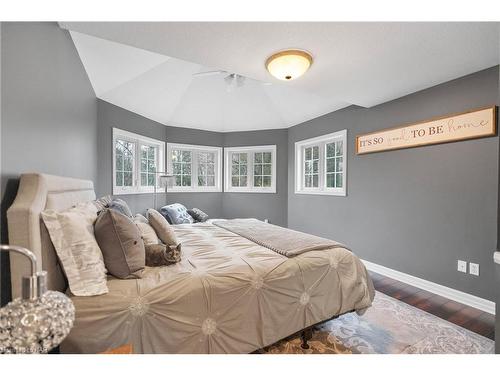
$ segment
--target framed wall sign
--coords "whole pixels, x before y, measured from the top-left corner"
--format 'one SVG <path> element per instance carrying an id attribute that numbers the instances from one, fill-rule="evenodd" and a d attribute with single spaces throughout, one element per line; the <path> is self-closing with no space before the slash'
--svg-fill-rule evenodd
<path id="1" fill-rule="evenodd" d="M 497 127 L 497 110 L 495 106 L 482 108 L 456 114 L 441 117 L 421 122 L 409 124 L 397 127 L 356 136 L 356 154 L 363 154 L 443 143 L 451 142 L 496 135 Z"/>

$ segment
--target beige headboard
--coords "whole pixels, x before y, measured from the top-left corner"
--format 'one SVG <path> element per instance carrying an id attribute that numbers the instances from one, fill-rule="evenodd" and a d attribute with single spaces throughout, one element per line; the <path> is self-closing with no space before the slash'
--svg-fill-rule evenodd
<path id="1" fill-rule="evenodd" d="M 35 173 L 21 174 L 19 188 L 15 200 L 7 212 L 9 243 L 27 248 L 34 253 L 38 261 L 38 269 L 48 271 L 48 288 L 52 290 L 65 291 L 66 287 L 66 281 L 61 269 L 54 249 L 46 228 L 41 219 L 40 213 L 46 209 L 64 210 L 80 202 L 95 200 L 95 193 L 92 181 Z M 19 255 L 10 253 L 10 265 L 12 292 L 12 298 L 20 297 L 21 293 L 21 280 L 22 276 L 28 275 L 30 270 L 28 260 Z"/>

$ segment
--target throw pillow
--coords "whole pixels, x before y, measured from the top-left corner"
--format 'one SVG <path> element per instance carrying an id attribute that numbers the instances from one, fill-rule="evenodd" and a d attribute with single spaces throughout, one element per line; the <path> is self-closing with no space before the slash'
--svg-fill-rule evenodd
<path id="1" fill-rule="evenodd" d="M 96 221 L 95 226 L 95 236 L 100 247 L 104 258 L 104 262 L 110 274 L 119 278 L 138 278 L 145 266 L 145 252 L 144 243 L 137 225 L 128 217 L 115 210 L 107 209 L 101 212 Z"/>
<path id="2" fill-rule="evenodd" d="M 209 217 L 206 213 L 201 210 L 197 208 L 194 208 L 187 210 L 188 214 L 196 221 L 194 222 L 204 222 L 208 220 L 210 218 Z"/>
<path id="3" fill-rule="evenodd" d="M 161 214 L 167 218 L 171 224 L 192 224 L 194 221 L 192 217 L 188 213 L 186 207 L 178 203 L 165 206 L 160 209 Z"/>
<path id="4" fill-rule="evenodd" d="M 154 229 L 161 241 L 167 245 L 178 245 L 177 238 L 173 229 L 164 217 L 157 211 L 153 209 L 148 209 L 147 213 L 149 222 Z"/>

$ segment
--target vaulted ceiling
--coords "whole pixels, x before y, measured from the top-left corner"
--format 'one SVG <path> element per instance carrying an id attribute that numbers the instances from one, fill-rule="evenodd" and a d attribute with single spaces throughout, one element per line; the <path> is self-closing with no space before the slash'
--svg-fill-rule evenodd
<path id="1" fill-rule="evenodd" d="M 69 30 L 96 93 L 97 97 L 166 125 L 221 131 L 238 131 L 289 127 L 352 104 L 369 107 L 499 64 L 499 23 L 183 23 L 175 22 L 153 23 L 129 22 L 61 22 L 60 26 Z M 314 56 L 314 62 L 310 70 L 296 81 L 284 82 L 274 78 L 265 70 L 264 62 L 270 54 L 286 48 L 306 49 Z M 213 70 L 222 70 L 248 77 L 242 87 L 228 87 L 224 79 L 227 73 L 201 76 L 193 74 Z"/>

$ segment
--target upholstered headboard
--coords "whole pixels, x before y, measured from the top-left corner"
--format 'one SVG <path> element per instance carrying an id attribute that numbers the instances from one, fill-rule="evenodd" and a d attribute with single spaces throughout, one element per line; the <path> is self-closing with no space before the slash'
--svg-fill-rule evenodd
<path id="1" fill-rule="evenodd" d="M 64 210 L 80 202 L 95 200 L 95 193 L 92 181 L 35 173 L 21 174 L 19 187 L 16 198 L 12 205 L 7 212 L 9 243 L 27 248 L 34 253 L 38 261 L 38 269 L 48 271 L 48 289 L 65 292 L 66 286 L 66 280 L 58 262 L 58 259 L 46 228 L 41 219 L 40 213 L 46 209 Z M 21 293 L 21 282 L 22 276 L 28 275 L 30 270 L 28 260 L 18 254 L 10 253 L 10 260 L 11 282 L 12 288 L 12 298 L 20 297 Z"/>

